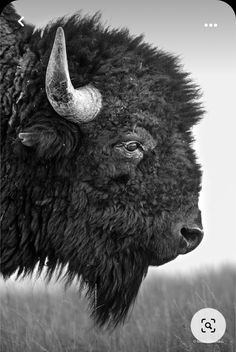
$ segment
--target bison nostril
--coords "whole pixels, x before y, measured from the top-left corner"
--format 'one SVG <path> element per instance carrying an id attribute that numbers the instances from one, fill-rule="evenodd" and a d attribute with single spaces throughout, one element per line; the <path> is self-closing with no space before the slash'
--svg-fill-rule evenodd
<path id="1" fill-rule="evenodd" d="M 203 237 L 203 232 L 200 228 L 196 227 L 191 227 L 193 228 L 187 227 L 182 227 L 180 231 L 181 237 L 179 250 L 179 254 L 184 254 L 189 252 L 196 248 L 200 243 Z"/>
<path id="2" fill-rule="evenodd" d="M 202 234 L 202 230 L 200 230 L 200 229 L 196 227 L 197 228 L 193 228 L 183 227 L 180 231 L 182 236 L 187 240 L 191 240 L 194 237 L 198 236 Z"/>

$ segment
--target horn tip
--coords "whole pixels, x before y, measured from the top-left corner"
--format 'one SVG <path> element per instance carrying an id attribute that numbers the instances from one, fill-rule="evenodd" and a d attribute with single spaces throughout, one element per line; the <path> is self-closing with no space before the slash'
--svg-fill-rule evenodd
<path id="1" fill-rule="evenodd" d="M 64 38 L 64 31 L 62 27 L 60 25 L 57 29 L 56 33 L 56 37 L 58 38 L 62 38 L 60 39 Z"/>

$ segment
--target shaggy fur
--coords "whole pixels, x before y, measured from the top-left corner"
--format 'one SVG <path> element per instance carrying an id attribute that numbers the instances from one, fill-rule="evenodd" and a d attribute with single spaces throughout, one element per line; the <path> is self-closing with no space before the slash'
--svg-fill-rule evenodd
<path id="1" fill-rule="evenodd" d="M 2 47 L 0 54 L 1 64 L 1 134 L 2 164 L 1 222 L 2 226 L 1 245 L 1 272 L 6 279 L 15 272 L 25 275 L 31 274 L 37 264 L 39 272 L 46 266 L 49 278 L 57 270 L 67 269 L 65 277 L 68 284 L 75 278 L 79 278 L 86 288 L 93 315 L 98 324 L 116 324 L 124 320 L 130 307 L 134 301 L 149 265 L 160 265 L 178 256 L 178 243 L 173 233 L 173 227 L 180 223 L 193 222 L 199 216 L 198 201 L 201 180 L 201 171 L 191 147 L 192 140 L 191 127 L 199 121 L 203 111 L 198 101 L 199 91 L 182 70 L 176 58 L 143 42 L 142 37 L 132 37 L 127 30 L 112 30 L 101 25 L 99 15 L 89 18 L 77 14 L 68 19 L 60 19 L 44 28 L 43 32 L 28 25 L 19 29 L 15 19 L 19 17 L 9 5 L 1 17 Z M 70 76 L 75 88 L 91 83 L 102 93 L 103 107 L 95 120 L 83 125 L 77 125 L 57 115 L 47 99 L 45 88 L 45 74 L 57 27 L 62 26 L 65 32 Z M 138 141 L 144 146 L 133 153 L 127 151 L 122 143 L 128 139 Z M 31 132 L 32 147 L 24 146 L 18 136 L 19 132 Z M 96 284 L 96 302 L 93 298 Z"/>

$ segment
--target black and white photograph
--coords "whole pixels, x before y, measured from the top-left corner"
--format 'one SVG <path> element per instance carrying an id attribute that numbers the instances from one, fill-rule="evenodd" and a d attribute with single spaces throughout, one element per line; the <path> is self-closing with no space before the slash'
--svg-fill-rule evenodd
<path id="1" fill-rule="evenodd" d="M 6 5 L 0 15 L 0 69 L 1 165 L 0 308 L 0 352 L 234 352 L 236 347 L 236 230 L 235 97 L 236 61 L 236 25 L 234 9 L 224 1 L 212 0 L 144 1 L 72 0 L 17 0 Z"/>

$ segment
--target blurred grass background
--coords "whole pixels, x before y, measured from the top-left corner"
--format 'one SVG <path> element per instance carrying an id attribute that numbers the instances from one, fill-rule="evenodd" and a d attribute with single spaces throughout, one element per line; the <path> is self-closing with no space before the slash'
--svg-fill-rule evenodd
<path id="1" fill-rule="evenodd" d="M 113 331 L 102 330 L 95 327 L 88 314 L 86 300 L 78 295 L 78 289 L 74 285 L 64 292 L 63 285 L 53 285 L 38 287 L 34 284 L 26 285 L 11 280 L 5 283 L 1 281 L 0 318 L 1 325 L 0 336 L 0 352 L 160 352 L 235 352 L 235 300 L 236 267 L 227 265 L 217 269 L 207 269 L 187 275 L 179 274 L 168 276 L 158 273 L 149 275 L 142 285 L 136 303 L 124 325 L 117 328 Z M 206 307 L 216 308 L 224 315 L 227 325 L 226 333 L 219 342 L 212 344 L 197 343 L 190 329 L 191 319 L 195 312 Z"/>

